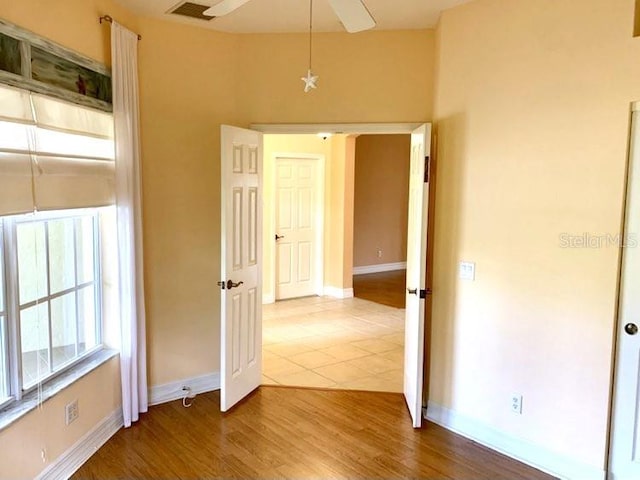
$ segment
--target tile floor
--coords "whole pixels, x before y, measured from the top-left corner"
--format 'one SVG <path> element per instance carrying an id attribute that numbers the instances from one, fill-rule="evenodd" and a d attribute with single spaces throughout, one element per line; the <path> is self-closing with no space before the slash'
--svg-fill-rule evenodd
<path id="1" fill-rule="evenodd" d="M 340 300 L 328 297 L 309 297 L 278 302 L 263 306 L 263 384 L 393 392 L 402 392 L 403 383 L 404 327 L 405 310 L 391 307 L 356 298 Z"/>

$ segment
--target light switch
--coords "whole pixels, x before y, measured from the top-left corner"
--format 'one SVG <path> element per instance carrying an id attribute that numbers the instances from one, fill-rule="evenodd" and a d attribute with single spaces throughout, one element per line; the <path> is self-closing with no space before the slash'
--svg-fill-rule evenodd
<path id="1" fill-rule="evenodd" d="M 459 279 L 473 281 L 475 280 L 475 263 L 471 262 L 460 262 L 459 269 Z"/>

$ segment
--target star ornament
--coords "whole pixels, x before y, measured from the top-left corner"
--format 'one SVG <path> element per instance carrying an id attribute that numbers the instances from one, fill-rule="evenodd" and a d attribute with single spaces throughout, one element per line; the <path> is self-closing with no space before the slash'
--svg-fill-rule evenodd
<path id="1" fill-rule="evenodd" d="M 306 77 L 301 77 L 301 80 L 305 83 L 304 92 L 307 93 L 311 91 L 313 89 L 317 89 L 317 82 L 319 78 L 318 76 L 313 74 L 311 70 L 309 69 Z"/>

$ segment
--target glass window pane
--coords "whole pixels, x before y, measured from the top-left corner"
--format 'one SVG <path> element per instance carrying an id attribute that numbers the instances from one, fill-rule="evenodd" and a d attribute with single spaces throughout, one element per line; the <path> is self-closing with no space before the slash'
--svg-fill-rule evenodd
<path id="1" fill-rule="evenodd" d="M 74 219 L 62 219 L 48 221 L 50 272 L 50 293 L 53 294 L 71 288 L 75 287 L 74 236 Z"/>
<path id="2" fill-rule="evenodd" d="M 78 310 L 79 320 L 78 324 L 79 332 L 78 338 L 79 343 L 78 348 L 79 354 L 93 348 L 99 343 L 100 337 L 100 332 L 97 323 L 95 296 L 95 288 L 92 286 L 81 289 L 78 293 Z"/>
<path id="3" fill-rule="evenodd" d="M 23 388 L 28 388 L 36 383 L 41 378 L 45 376 L 50 372 L 49 359 L 49 337 L 48 314 L 48 301 L 26 309 L 20 311 L 20 330 L 21 344 Z"/>
<path id="4" fill-rule="evenodd" d="M 57 369 L 62 365 L 73 359 L 76 355 L 76 330 L 77 326 L 76 317 L 76 294 L 74 292 L 51 300 L 51 323 L 53 370 Z"/>
<path id="5" fill-rule="evenodd" d="M 82 217 L 77 220 L 77 238 L 76 243 L 77 247 L 78 277 L 78 284 L 90 282 L 94 280 L 94 221 L 93 217 Z"/>
<path id="6" fill-rule="evenodd" d="M 17 229 L 18 265 L 19 273 L 19 287 L 20 305 L 25 304 L 47 295 L 46 263 L 45 240 L 45 226 L 43 222 L 36 223 L 18 224 Z"/>

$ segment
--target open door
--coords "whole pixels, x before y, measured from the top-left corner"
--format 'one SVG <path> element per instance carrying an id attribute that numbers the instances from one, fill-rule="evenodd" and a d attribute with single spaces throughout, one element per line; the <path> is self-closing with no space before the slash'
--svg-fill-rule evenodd
<path id="1" fill-rule="evenodd" d="M 262 287 L 261 283 L 262 269 L 262 133 L 224 125 L 221 129 L 221 268 L 222 280 L 218 284 L 221 290 L 221 406 L 223 412 L 228 410 L 260 385 L 262 365 Z"/>
<path id="2" fill-rule="evenodd" d="M 640 104 L 635 104 L 632 118 L 625 228 L 620 287 L 617 343 L 613 404 L 610 440 L 609 476 L 618 480 L 640 479 L 640 364 L 638 360 L 640 356 L 640 249 L 637 244 L 640 232 L 640 110 Z"/>
<path id="3" fill-rule="evenodd" d="M 413 131 L 411 138 L 411 150 L 407 250 L 405 342 L 404 377 L 404 394 L 413 422 L 414 429 L 422 426 L 422 413 L 424 357 L 425 314 L 426 296 L 431 293 L 427 291 L 427 250 L 429 202 L 429 182 L 431 125 L 426 124 Z"/>

